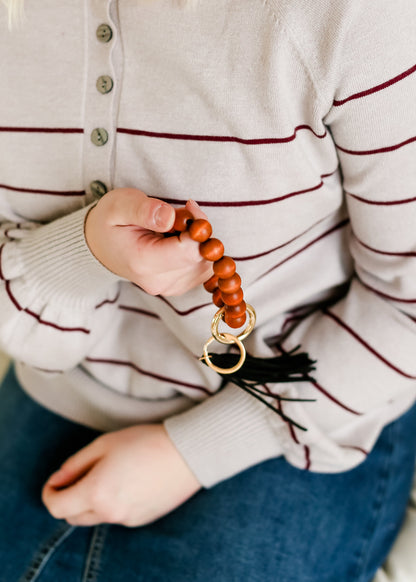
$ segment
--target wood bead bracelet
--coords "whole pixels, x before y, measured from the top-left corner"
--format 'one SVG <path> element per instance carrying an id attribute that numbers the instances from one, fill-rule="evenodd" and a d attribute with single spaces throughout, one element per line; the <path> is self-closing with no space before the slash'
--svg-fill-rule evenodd
<path id="1" fill-rule="evenodd" d="M 191 239 L 199 243 L 199 250 L 202 257 L 208 261 L 212 261 L 214 274 L 204 283 L 204 288 L 211 293 L 213 302 L 219 309 L 214 316 L 211 325 L 212 336 L 204 345 L 202 360 L 211 368 L 221 374 L 233 374 L 243 366 L 246 358 L 246 352 L 242 342 L 252 331 L 255 325 L 256 315 L 253 307 L 244 301 L 244 294 L 241 287 L 241 279 L 237 272 L 234 260 L 230 257 L 224 255 L 224 245 L 218 238 L 211 238 L 212 232 L 211 224 L 206 219 L 195 219 L 191 212 L 186 209 L 177 209 L 173 229 L 175 234 L 187 231 Z M 214 365 L 208 352 L 208 347 L 214 340 L 222 344 L 230 345 L 235 344 L 240 352 L 240 358 L 236 364 L 228 368 L 222 368 Z M 218 331 L 219 322 L 224 321 L 228 326 L 234 329 L 241 328 L 246 322 L 248 313 L 249 321 L 245 329 L 238 335 Z"/>

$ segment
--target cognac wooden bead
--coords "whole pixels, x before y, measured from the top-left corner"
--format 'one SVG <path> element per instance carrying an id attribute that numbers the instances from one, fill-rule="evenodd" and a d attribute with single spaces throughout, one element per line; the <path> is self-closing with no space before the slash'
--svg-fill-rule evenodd
<path id="1" fill-rule="evenodd" d="M 212 233 L 212 226 L 207 220 L 203 219 L 198 219 L 190 224 L 189 229 L 189 234 L 192 240 L 196 241 L 201 243 L 207 241 L 210 237 Z"/>
<path id="2" fill-rule="evenodd" d="M 222 278 L 218 279 L 218 286 L 222 292 L 227 293 L 232 293 L 236 291 L 240 288 L 241 284 L 241 277 L 236 273 L 228 278 Z"/>
<path id="3" fill-rule="evenodd" d="M 237 305 L 243 301 L 243 292 L 241 288 L 240 288 L 235 292 L 230 294 L 226 294 L 221 292 L 221 297 L 225 305 L 233 306 Z"/>
<path id="4" fill-rule="evenodd" d="M 226 305 L 225 308 L 225 314 L 229 318 L 233 319 L 238 317 L 242 317 L 246 312 L 246 305 L 245 301 L 242 301 L 242 302 L 236 305 L 230 306 L 232 305 Z"/>
<path id="5" fill-rule="evenodd" d="M 188 227 L 190 222 L 193 221 L 193 215 L 186 209 L 176 209 L 175 214 L 176 214 L 174 223 L 173 227 L 176 232 L 182 232 L 186 231 Z"/>
<path id="6" fill-rule="evenodd" d="M 204 288 L 212 294 L 212 301 L 217 307 L 221 308 L 225 305 L 223 317 L 226 324 L 233 329 L 241 328 L 247 320 L 247 306 L 243 299 L 244 295 L 241 286 L 241 278 L 236 272 L 236 266 L 234 260 L 228 256 L 224 256 L 224 245 L 219 239 L 211 238 L 212 232 L 211 224 L 206 219 L 194 219 L 193 215 L 186 208 L 175 210 L 175 219 L 172 231 L 176 233 L 188 231 L 191 239 L 199 243 L 199 250 L 202 257 L 207 260 L 213 262 L 213 274 L 204 284 Z"/>
<path id="7" fill-rule="evenodd" d="M 241 327 L 245 324 L 247 317 L 245 313 L 242 317 L 235 318 L 231 318 L 225 314 L 224 319 L 225 323 L 230 327 L 236 329 Z"/>
<path id="8" fill-rule="evenodd" d="M 224 247 L 222 242 L 218 239 L 214 238 L 209 238 L 206 242 L 200 243 L 199 249 L 202 256 L 206 260 L 214 262 L 219 260 L 223 255 L 224 251 Z"/>
<path id="9" fill-rule="evenodd" d="M 214 273 L 222 279 L 226 279 L 231 277 L 235 274 L 236 266 L 234 261 L 231 257 L 225 256 L 215 261 L 213 267 Z"/>
<path id="10" fill-rule="evenodd" d="M 223 307 L 224 305 L 224 303 L 221 295 L 221 291 L 217 288 L 213 293 L 213 295 L 212 299 L 214 304 L 218 307 Z"/>
<path id="11" fill-rule="evenodd" d="M 211 293 L 213 293 L 218 286 L 218 277 L 215 275 L 214 275 L 204 283 L 204 286 L 205 290 Z"/>

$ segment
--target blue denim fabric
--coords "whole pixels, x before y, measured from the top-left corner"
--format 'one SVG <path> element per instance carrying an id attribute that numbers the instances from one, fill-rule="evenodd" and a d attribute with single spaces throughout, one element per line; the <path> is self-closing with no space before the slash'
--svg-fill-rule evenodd
<path id="1" fill-rule="evenodd" d="M 48 476 L 65 458 L 93 439 L 98 433 L 61 418 L 42 408 L 25 395 L 10 371 L 0 391 L 0 582 L 213 582 L 369 582 L 388 552 L 401 524 L 412 479 L 416 444 L 416 406 L 397 421 L 385 428 L 376 446 L 364 464 L 350 471 L 335 475 L 316 474 L 295 469 L 281 458 L 265 462 L 197 495 L 170 515 L 146 527 L 133 529 L 105 524 L 94 528 L 75 528 L 48 515 L 40 500 L 41 487 Z"/>

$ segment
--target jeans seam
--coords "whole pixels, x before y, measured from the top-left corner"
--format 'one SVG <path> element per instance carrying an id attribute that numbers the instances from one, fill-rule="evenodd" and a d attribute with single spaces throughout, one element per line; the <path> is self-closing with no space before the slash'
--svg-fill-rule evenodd
<path id="1" fill-rule="evenodd" d="M 43 545 L 35 556 L 31 564 L 26 572 L 19 580 L 19 582 L 35 582 L 46 566 L 55 551 L 69 536 L 76 528 L 67 524 L 64 524 L 56 531 L 47 542 Z"/>
<path id="2" fill-rule="evenodd" d="M 99 525 L 94 528 L 90 546 L 86 561 L 86 564 L 82 582 L 97 582 L 100 569 L 100 560 L 106 537 L 109 525 Z"/>
<path id="3" fill-rule="evenodd" d="M 397 431 L 397 426 L 395 422 L 390 428 L 389 435 L 389 449 L 388 454 L 384 455 L 384 462 L 378 482 L 379 484 L 374 496 L 371 518 L 368 523 L 367 530 L 362 539 L 361 550 L 359 557 L 357 561 L 357 565 L 353 579 L 357 582 L 365 582 L 369 579 L 364 577 L 369 575 L 366 569 L 370 555 L 370 549 L 377 535 L 383 510 L 383 502 L 385 500 L 391 478 L 390 462 L 394 451 L 395 444 L 397 439 L 394 438 Z"/>

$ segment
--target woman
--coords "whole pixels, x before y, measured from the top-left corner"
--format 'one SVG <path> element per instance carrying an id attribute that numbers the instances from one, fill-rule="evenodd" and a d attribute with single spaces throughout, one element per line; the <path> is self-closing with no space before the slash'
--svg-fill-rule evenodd
<path id="1" fill-rule="evenodd" d="M 3 89 L 0 95 L 1 305 L 0 346 L 16 360 L 17 381 L 11 373 L 1 390 L 2 516 L 0 550 L 4 580 L 33 580 L 40 575 L 51 580 L 197 580 L 368 581 L 383 561 L 400 526 L 411 482 L 415 448 L 415 310 L 414 164 L 416 9 L 409 0 L 372 6 L 358 0 L 326 0 L 312 5 L 305 0 L 263 1 L 202 0 L 187 8 L 166 0 L 60 1 L 27 2 L 24 23 L 7 33 L 7 11 L 0 16 Z M 266 357 L 301 347 L 315 363 L 314 377 L 260 386 L 271 409 L 230 381 L 220 390 L 222 378 L 198 360 L 213 316 L 211 301 L 201 284 L 212 274 L 212 263 L 203 259 L 189 234 L 165 238 L 174 221 L 174 208 L 186 205 L 195 218 L 207 216 L 238 268 L 246 299 L 257 311 L 257 326 L 245 343 L 251 356 Z M 9 528 L 20 533 L 10 545 Z"/>

